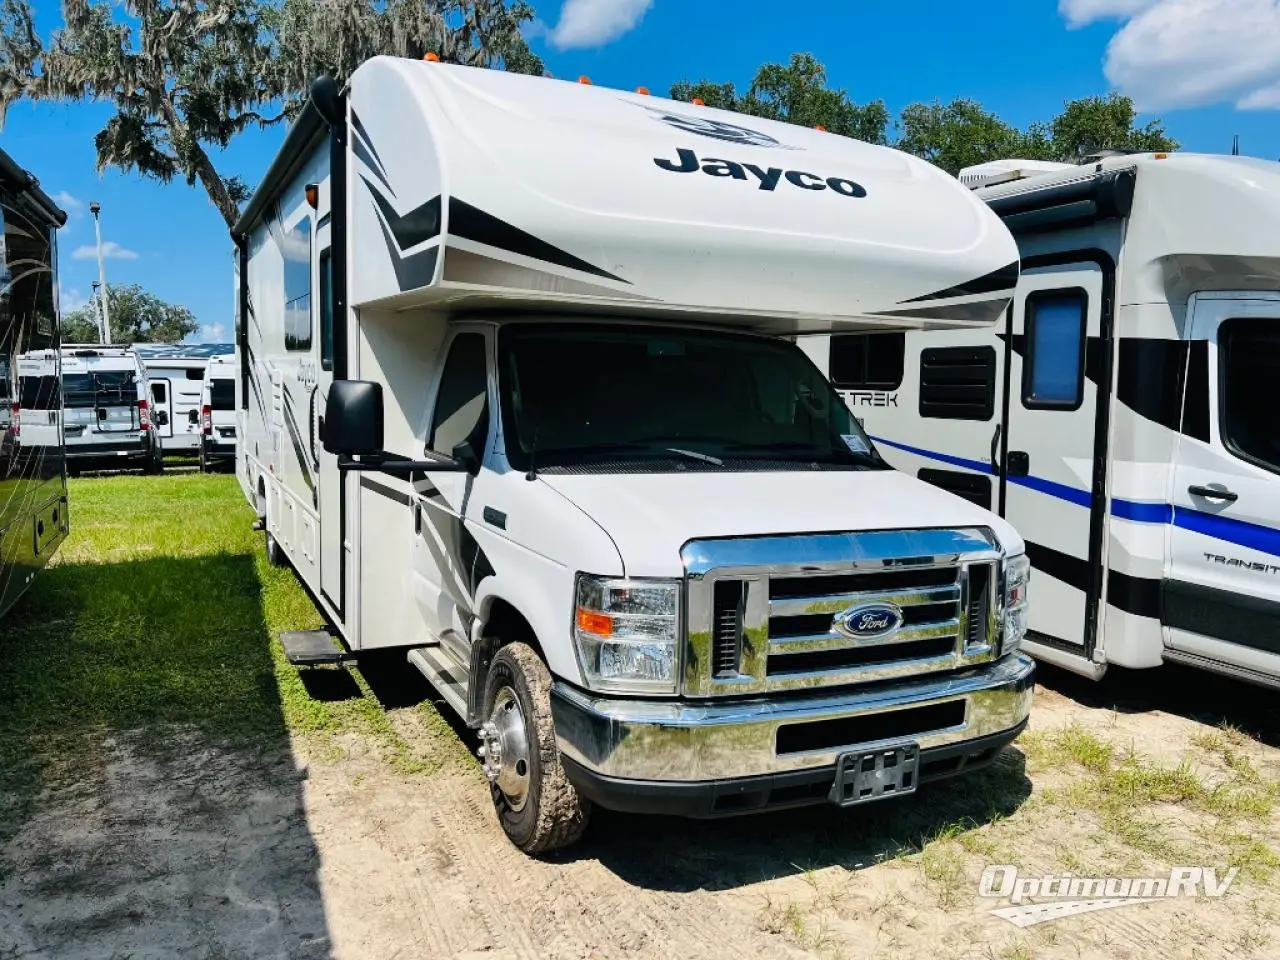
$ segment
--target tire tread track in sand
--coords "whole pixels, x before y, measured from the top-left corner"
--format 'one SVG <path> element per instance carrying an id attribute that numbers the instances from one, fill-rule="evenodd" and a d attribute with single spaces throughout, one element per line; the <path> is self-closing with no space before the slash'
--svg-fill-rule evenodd
<path id="1" fill-rule="evenodd" d="M 449 942 L 448 932 L 456 927 L 456 917 L 442 915 L 437 906 L 438 899 L 423 878 L 421 858 L 405 847 L 398 830 L 388 829 L 383 836 L 384 848 L 391 855 L 398 877 L 395 887 L 396 899 L 403 902 L 404 908 L 398 911 L 402 917 L 411 918 L 417 933 L 415 948 L 425 944 L 430 947 L 429 957 L 450 957 L 459 947 Z"/>

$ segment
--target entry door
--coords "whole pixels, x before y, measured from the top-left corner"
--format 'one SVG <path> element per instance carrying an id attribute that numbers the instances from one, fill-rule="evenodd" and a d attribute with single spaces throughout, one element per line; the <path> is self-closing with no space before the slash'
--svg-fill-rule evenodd
<path id="1" fill-rule="evenodd" d="M 170 379 L 150 379 L 151 400 L 153 409 L 157 415 L 156 420 L 159 433 L 162 438 L 172 438 L 174 429 L 173 418 L 174 414 L 172 404 L 172 384 Z M 164 413 L 164 417 L 159 417 L 159 413 Z"/>
<path id="2" fill-rule="evenodd" d="M 1100 490 L 1095 490 L 1095 466 L 1106 457 L 1096 434 L 1099 377 L 1107 360 L 1102 338 L 1103 273 L 1090 262 L 1032 269 L 1023 273 L 1009 324 L 1010 360 L 1003 484 L 1003 513 L 1025 539 L 1033 570 L 1033 598 L 1028 625 L 1036 640 L 1089 651 L 1101 582 L 1101 551 L 1105 505 Z"/>
<path id="3" fill-rule="evenodd" d="M 316 262 L 313 271 L 317 286 L 311 301 L 316 304 L 317 324 L 317 380 L 311 401 L 314 405 L 311 445 L 317 469 L 318 504 L 320 519 L 320 562 L 321 592 L 339 614 L 339 619 L 345 619 L 345 560 L 347 519 L 344 492 L 346 477 L 338 468 L 336 455 L 327 452 L 323 445 L 323 417 L 330 387 L 335 377 L 335 322 L 332 277 L 331 228 L 326 221 L 316 230 Z"/>
<path id="4" fill-rule="evenodd" d="M 1183 423 L 1174 475 L 1170 570 L 1164 589 L 1163 618 L 1171 647 L 1277 677 L 1280 673 L 1280 422 L 1275 399 L 1280 377 L 1280 295 L 1265 299 L 1251 293 L 1248 299 L 1197 295 L 1191 304 L 1190 363 L 1202 362 L 1207 353 L 1207 377 L 1187 374 Z"/>

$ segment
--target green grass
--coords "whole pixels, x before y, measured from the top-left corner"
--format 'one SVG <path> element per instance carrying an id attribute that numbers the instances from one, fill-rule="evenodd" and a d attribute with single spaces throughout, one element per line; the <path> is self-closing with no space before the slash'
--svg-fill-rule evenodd
<path id="1" fill-rule="evenodd" d="M 150 477 L 112 476 L 74 480 L 70 486 L 72 532 L 55 560 L 6 619 L 0 651 L 0 841 L 18 827 L 41 789 L 78 773 L 97 760 L 106 737 L 129 732 L 159 751 L 172 736 L 175 726 L 254 752 L 285 749 L 290 731 L 318 738 L 354 731 L 371 734 L 395 770 L 407 774 L 429 772 L 465 756 L 465 748 L 428 702 L 416 708 L 422 735 L 410 742 L 400 736 L 363 676 L 357 670 L 315 672 L 310 680 L 350 694 L 336 699 L 313 699 L 300 673 L 286 663 L 276 638 L 280 630 L 318 627 L 323 621 L 291 571 L 266 564 L 261 534 L 251 531 L 252 513 L 232 476 L 191 474 Z"/>

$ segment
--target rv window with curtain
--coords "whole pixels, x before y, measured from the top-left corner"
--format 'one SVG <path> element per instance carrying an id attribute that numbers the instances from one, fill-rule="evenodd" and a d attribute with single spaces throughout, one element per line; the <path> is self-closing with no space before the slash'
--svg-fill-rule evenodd
<path id="1" fill-rule="evenodd" d="M 837 334 L 830 337 L 829 375 L 833 384 L 843 389 L 894 390 L 900 388 L 903 379 L 905 347 L 905 334 L 900 332 L 872 334 Z"/>
<path id="2" fill-rule="evenodd" d="M 919 410 L 920 416 L 926 418 L 988 421 L 994 416 L 996 389 L 996 352 L 992 346 L 929 348 L 921 351 Z"/>
<path id="3" fill-rule="evenodd" d="M 319 260 L 320 322 L 321 350 L 321 368 L 330 372 L 333 368 L 333 348 L 334 344 L 332 284 L 332 260 L 331 249 L 327 248 L 321 254 Z"/>
<path id="4" fill-rule="evenodd" d="M 465 441 L 470 441 L 477 456 L 481 458 L 488 426 L 486 345 L 484 335 L 476 333 L 463 333 L 454 338 L 446 361 L 436 402 L 428 448 L 439 455 L 451 457 L 455 446 Z"/>
<path id="5" fill-rule="evenodd" d="M 1224 321 L 1219 327 L 1219 377 L 1221 432 L 1223 443 L 1235 455 L 1271 471 L 1280 472 L 1280 420 L 1275 413 L 1275 384 L 1280 381 L 1280 319 L 1264 318 L 1237 318 Z"/>
<path id="6" fill-rule="evenodd" d="M 1082 288 L 1038 292 L 1028 295 L 1025 305 L 1025 349 L 1023 367 L 1022 400 L 1027 409 L 1077 410 L 1082 405 L 1085 362 L 1087 295 Z"/>
<path id="7" fill-rule="evenodd" d="M 311 349 L 312 335 L 312 324 L 310 299 L 311 287 L 311 222 L 308 214 L 302 218 L 296 226 L 284 234 L 281 246 L 284 264 L 285 327 L 285 350 L 305 351 Z"/>

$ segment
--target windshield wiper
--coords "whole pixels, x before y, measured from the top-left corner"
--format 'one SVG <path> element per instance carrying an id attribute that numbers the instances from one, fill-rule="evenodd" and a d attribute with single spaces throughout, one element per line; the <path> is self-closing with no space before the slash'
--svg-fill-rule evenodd
<path id="1" fill-rule="evenodd" d="M 719 466 L 724 466 L 724 461 L 716 457 L 706 454 L 684 449 L 671 447 L 666 447 L 666 452 L 682 455 L 689 458 Z"/>

